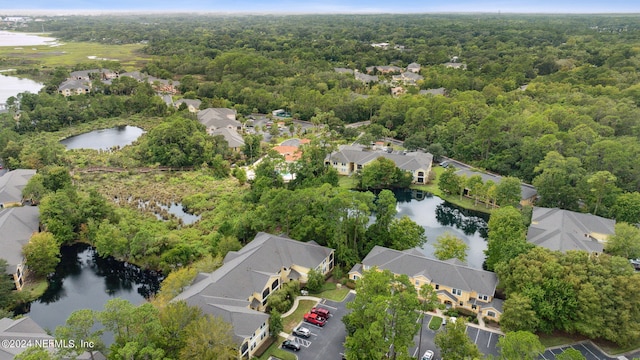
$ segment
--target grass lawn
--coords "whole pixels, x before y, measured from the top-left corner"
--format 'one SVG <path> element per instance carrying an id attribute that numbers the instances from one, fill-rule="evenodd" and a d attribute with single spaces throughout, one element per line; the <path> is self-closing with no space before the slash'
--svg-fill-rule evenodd
<path id="1" fill-rule="evenodd" d="M 412 185 L 411 189 L 421 190 L 432 194 L 441 198 L 446 201 L 463 208 L 486 213 L 491 213 L 491 207 L 488 208 L 483 204 L 474 205 L 474 200 L 468 198 L 457 196 L 458 195 L 453 196 L 445 194 L 438 188 L 438 181 L 441 175 L 445 170 L 445 168 L 438 166 L 433 166 L 431 171 L 437 176 L 427 185 Z"/>
<path id="2" fill-rule="evenodd" d="M 594 340 L 594 343 L 600 347 L 605 352 L 612 355 L 616 355 L 628 352 L 640 348 L 640 339 L 636 340 L 636 341 L 625 347 L 621 347 L 611 342 L 602 340 Z"/>
<path id="3" fill-rule="evenodd" d="M 297 309 L 293 313 L 288 316 L 283 318 L 283 331 L 286 333 L 290 333 L 297 324 L 303 319 L 303 315 L 311 310 L 311 308 L 315 306 L 317 302 L 310 300 L 300 300 Z"/>
<path id="4" fill-rule="evenodd" d="M 339 180 L 338 185 L 343 188 L 349 189 L 353 189 L 355 188 L 357 184 L 357 180 L 355 176 L 339 176 Z"/>
<path id="5" fill-rule="evenodd" d="M 579 335 L 562 333 L 563 332 L 553 332 L 555 333 L 547 334 L 541 333 L 537 334 L 540 341 L 546 348 L 575 343 L 581 341 L 586 340 L 586 338 Z"/>
<path id="6" fill-rule="evenodd" d="M 342 302 L 349 292 L 350 289 L 344 286 L 338 289 L 335 283 L 328 282 L 324 284 L 322 292 L 316 295 L 319 297 L 338 302 Z"/>
<path id="7" fill-rule="evenodd" d="M 36 299 L 42 296 L 48 287 L 48 283 L 46 279 L 41 280 L 37 280 L 32 282 L 32 281 L 25 283 L 24 288 L 23 286 L 23 291 L 26 291 L 29 295 L 29 299 Z"/>
<path id="8" fill-rule="evenodd" d="M 428 325 L 431 330 L 437 330 L 441 327 L 443 319 L 441 317 L 437 316 L 432 316 L 432 317 Z"/>
<path id="9" fill-rule="evenodd" d="M 278 340 L 272 343 L 270 347 L 257 359 L 262 360 L 267 360 L 271 355 L 279 359 L 286 360 L 297 360 L 296 356 L 292 353 L 284 350 L 280 348 L 281 343 L 286 339 L 278 336 Z"/>
<path id="10" fill-rule="evenodd" d="M 139 69 L 152 57 L 139 52 L 144 45 L 140 44 L 130 44 L 114 45 L 86 42 L 71 42 L 67 43 L 62 43 L 58 46 L 40 45 L 34 46 L 12 47 L 0 47 L 0 58 L 7 58 L 7 65 L 12 68 L 31 67 L 38 65 L 51 68 L 60 67 L 71 67 L 79 63 L 95 62 L 101 59 L 106 59 L 115 61 L 119 61 L 122 66 L 129 70 Z"/>

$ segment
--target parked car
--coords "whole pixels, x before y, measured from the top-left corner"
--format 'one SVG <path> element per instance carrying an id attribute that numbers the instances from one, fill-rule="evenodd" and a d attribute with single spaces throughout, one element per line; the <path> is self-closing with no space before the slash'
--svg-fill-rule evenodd
<path id="1" fill-rule="evenodd" d="M 297 336 L 308 338 L 310 337 L 311 333 L 309 329 L 304 327 L 299 327 L 293 330 L 293 334 Z"/>
<path id="2" fill-rule="evenodd" d="M 285 340 L 282 344 L 282 348 L 287 348 L 295 351 L 299 351 L 300 349 L 300 345 L 291 340 Z"/>
<path id="3" fill-rule="evenodd" d="M 322 327 L 326 324 L 326 319 L 319 315 L 320 314 L 312 313 L 306 313 L 304 316 L 304 321 L 308 322 L 315 325 Z"/>
<path id="4" fill-rule="evenodd" d="M 324 308 L 317 307 L 313 307 L 311 310 L 311 313 L 314 313 L 319 315 L 326 319 L 328 319 L 330 315 L 330 311 Z"/>
<path id="5" fill-rule="evenodd" d="M 427 350 L 422 357 L 421 360 L 432 360 L 434 357 L 434 352 L 431 350 Z"/>

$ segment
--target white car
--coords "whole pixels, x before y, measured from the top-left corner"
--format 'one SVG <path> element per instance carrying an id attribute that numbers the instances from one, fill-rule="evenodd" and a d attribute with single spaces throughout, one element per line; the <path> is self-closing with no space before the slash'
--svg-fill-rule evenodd
<path id="1" fill-rule="evenodd" d="M 427 350 L 422 357 L 421 360 L 432 360 L 434 357 L 434 352 L 431 350 Z"/>

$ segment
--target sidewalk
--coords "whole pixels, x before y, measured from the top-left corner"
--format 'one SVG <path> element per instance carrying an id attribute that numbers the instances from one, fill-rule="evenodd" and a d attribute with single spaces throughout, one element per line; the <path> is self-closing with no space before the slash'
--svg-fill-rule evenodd
<path id="1" fill-rule="evenodd" d="M 478 324 L 473 323 L 471 322 L 467 322 L 466 325 L 472 327 L 476 328 L 490 332 L 502 335 L 504 335 L 504 334 L 501 330 L 491 327 L 486 326 L 483 319 L 478 314 L 477 318 L 478 320 Z M 438 316 L 443 318 L 447 317 L 443 313 L 441 309 L 437 309 L 434 311 L 429 311 L 424 313 L 434 316 Z"/>
<path id="2" fill-rule="evenodd" d="M 297 296 L 294 301 L 294 303 L 289 311 L 281 315 L 283 318 L 288 316 L 292 314 L 297 308 L 300 300 L 307 300 L 314 301 L 318 304 L 322 299 L 317 297 L 311 296 Z"/>

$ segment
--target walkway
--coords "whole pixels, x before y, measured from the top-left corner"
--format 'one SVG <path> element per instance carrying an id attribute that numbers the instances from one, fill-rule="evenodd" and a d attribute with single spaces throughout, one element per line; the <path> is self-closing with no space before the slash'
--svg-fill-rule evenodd
<path id="1" fill-rule="evenodd" d="M 297 296 L 295 299 L 293 304 L 290 310 L 280 316 L 284 317 L 283 318 L 288 316 L 292 314 L 297 309 L 300 300 L 307 300 L 314 301 L 318 304 L 322 299 L 317 297 L 311 296 Z"/>

